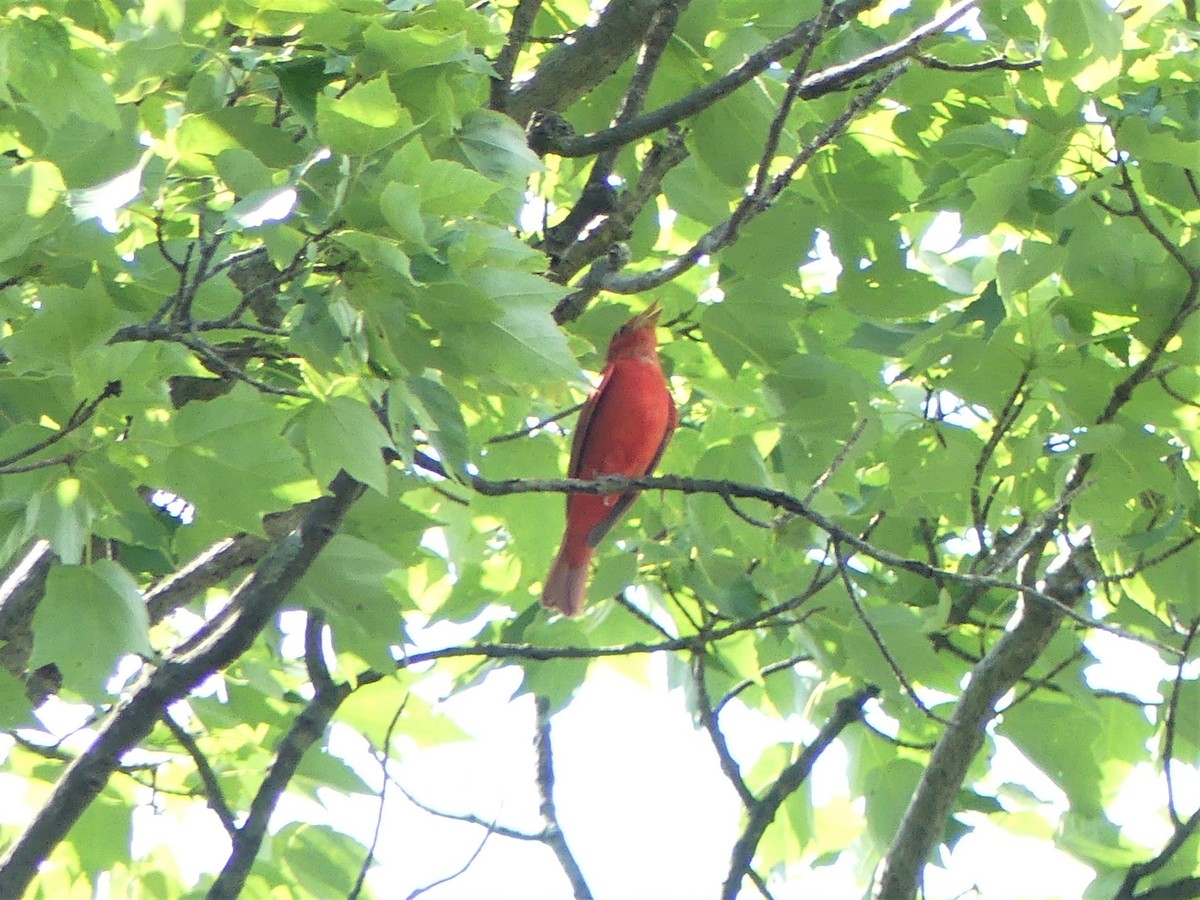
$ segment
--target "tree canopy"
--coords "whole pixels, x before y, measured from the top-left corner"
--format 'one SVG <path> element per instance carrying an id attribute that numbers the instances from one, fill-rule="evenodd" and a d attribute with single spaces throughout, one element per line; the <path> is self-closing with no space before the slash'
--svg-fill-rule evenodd
<path id="1" fill-rule="evenodd" d="M 155 0 L 44 0 L 0 13 L 0 734 L 0 895 L 281 897 L 394 896 L 370 874 L 387 849 L 287 815 L 285 799 L 340 792 L 372 807 L 410 802 L 387 787 L 387 762 L 412 746 L 446 748 L 467 739 L 439 701 L 507 669 L 533 701 L 539 828 L 526 832 L 477 810 L 455 814 L 495 839 L 539 841 L 574 897 L 593 895 L 555 806 L 554 720 L 601 670 L 638 678 L 664 659 L 741 810 L 717 897 L 790 896 L 813 867 L 850 862 L 864 891 L 893 900 L 916 896 L 928 869 L 982 822 L 1049 843 L 1094 870 L 1089 898 L 1200 897 L 1200 539 L 1200 243 L 1200 32 L 1193 2 L 774 0 Z M 586 483 L 562 479 L 576 410 L 615 328 L 656 299 L 664 307 L 660 349 L 681 422 L 655 477 Z M 575 621 L 547 615 L 537 597 L 560 534 L 565 491 L 624 492 L 646 490 L 597 554 L 588 613 Z M 167 846 L 130 840 L 145 808 L 162 817 L 213 816 L 229 844 L 224 865 L 191 883 Z M 790 740 L 735 754 L 727 729 L 735 707 L 790 726 Z M 1101 640 L 1161 667 L 1157 691 L 1142 691 L 1133 668 L 1099 683 Z M 848 795 L 831 800 L 811 790 L 812 766 L 836 745 L 845 754 Z M 1012 746 L 1061 792 L 1054 804 L 993 765 Z M 347 764 L 329 739 L 339 728 L 369 747 L 382 767 L 374 782 Z M 1129 794 L 1150 831 L 1125 828 Z"/>

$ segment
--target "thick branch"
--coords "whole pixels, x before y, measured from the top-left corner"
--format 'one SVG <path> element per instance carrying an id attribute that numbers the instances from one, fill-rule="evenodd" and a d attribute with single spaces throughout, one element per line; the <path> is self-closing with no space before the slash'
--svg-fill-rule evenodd
<path id="1" fill-rule="evenodd" d="M 597 213 L 606 214 L 614 210 L 613 192 L 610 179 L 620 148 L 611 148 L 596 156 L 579 200 L 563 222 L 546 231 L 545 242 L 547 252 L 553 258 L 560 256 L 563 250 L 575 243 Z M 660 4 L 651 20 L 636 67 L 631 77 L 624 97 L 612 122 L 613 128 L 633 119 L 641 112 L 647 91 L 677 24 L 680 15 L 687 4 L 687 0 L 669 0 Z"/>
<path id="2" fill-rule="evenodd" d="M 636 186 L 620 193 L 604 221 L 587 234 L 585 239 L 574 242 L 555 262 L 550 273 L 553 280 L 566 284 L 586 265 L 604 254 L 609 254 L 613 245 L 630 237 L 634 220 L 660 193 L 662 181 L 668 173 L 689 155 L 681 132 L 672 130 L 665 143 L 656 143 L 647 154 Z M 620 271 L 628 258 L 613 260 L 606 257 L 603 265 L 594 265 L 572 294 L 560 301 L 553 311 L 557 322 L 561 323 L 577 317 L 588 301 L 600 291 L 605 278 Z"/>
<path id="3" fill-rule="evenodd" d="M 956 707 L 950 723 L 935 748 L 885 861 L 874 896 L 880 900 L 911 900 L 917 893 L 923 867 L 940 841 L 969 767 L 985 741 L 985 727 L 996 715 L 996 703 L 1034 663 L 1052 639 L 1065 614 L 1061 606 L 1071 607 L 1086 594 L 1088 581 L 1095 576 L 1094 557 L 1088 545 L 1074 551 L 1063 566 L 1046 580 L 1045 593 L 1057 599 L 1059 606 L 1024 598 L 1007 630 L 971 673 L 970 681 Z"/>
<path id="4" fill-rule="evenodd" d="M 512 77 L 518 57 L 528 38 L 534 21 L 541 6 L 541 0 L 519 0 L 513 14 L 505 45 L 497 57 L 493 65 L 495 72 L 491 85 L 490 104 L 492 109 L 498 112 L 505 112 L 508 104 Z"/>
<path id="5" fill-rule="evenodd" d="M 659 5 L 657 0 L 613 0 L 605 7 L 597 24 L 577 29 L 569 43 L 561 44 L 542 58 L 533 77 L 510 94 L 507 103 L 507 113 L 519 124 L 524 125 L 535 110 L 541 109 L 558 110 L 567 108 L 615 71 L 635 53 L 651 19 Z"/>
<path id="6" fill-rule="evenodd" d="M 584 157 L 627 144 L 694 115 L 734 92 L 767 69 L 770 65 L 789 55 L 806 44 L 817 25 L 815 20 L 802 23 L 790 32 L 748 57 L 744 63 L 722 77 L 687 96 L 624 124 L 590 135 L 563 134 L 546 151 L 564 157 Z M 846 63 L 826 68 L 803 79 L 798 96 L 802 99 L 813 99 L 844 88 L 848 85 L 915 53 L 922 43 L 953 25 L 964 13 L 977 4 L 979 0 L 961 0 L 943 15 L 920 26 L 898 41 Z M 876 5 L 875 0 L 857 0 L 836 6 L 830 17 L 830 25 L 835 26 Z"/>
<path id="7" fill-rule="evenodd" d="M 340 526 L 344 516 L 364 488 L 344 474 L 339 474 L 331 488 L 331 495 L 314 502 L 301 527 L 279 542 L 230 601 L 237 610 L 187 652 L 171 654 L 158 668 L 148 668 L 127 699 L 117 706 L 100 727 L 93 745 L 67 767 L 41 809 L 0 860 L 0 896 L 21 897 L 36 874 L 39 867 L 101 791 L 124 755 L 148 735 L 166 706 L 186 695 L 201 680 L 231 663 L 251 646 L 288 594 Z"/>
<path id="8" fill-rule="evenodd" d="M 207 894 L 208 900 L 234 900 L 240 895 L 262 843 L 270 817 L 310 746 L 321 738 L 338 707 L 353 690 L 349 685 L 327 683 L 318 688 L 312 700 L 298 716 L 278 747 L 274 761 L 251 805 L 249 816 L 234 838 L 233 849 L 225 866 Z"/>
<path id="9" fill-rule="evenodd" d="M 199 554 L 177 571 L 158 582 L 145 591 L 144 595 L 151 624 L 156 624 L 171 612 L 199 597 L 209 588 L 222 582 L 236 572 L 258 562 L 270 549 L 273 541 L 287 534 L 299 524 L 308 507 L 304 504 L 287 511 L 265 517 L 262 523 L 270 539 L 246 532 L 220 541 Z"/>

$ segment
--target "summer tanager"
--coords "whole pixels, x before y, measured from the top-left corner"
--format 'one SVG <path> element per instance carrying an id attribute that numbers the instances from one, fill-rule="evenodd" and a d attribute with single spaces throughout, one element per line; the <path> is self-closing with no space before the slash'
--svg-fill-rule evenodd
<path id="1" fill-rule="evenodd" d="M 655 329 L 661 311 L 657 303 L 624 324 L 611 339 L 601 383 L 581 409 L 574 436 L 567 477 L 586 479 L 617 475 L 637 477 L 652 473 L 677 425 L 677 414 L 659 362 Z M 569 494 L 566 503 L 566 527 L 562 545 L 546 577 L 541 603 L 568 616 L 580 615 L 584 607 L 589 564 L 597 546 L 641 492 L 635 492 L 601 495 Z"/>

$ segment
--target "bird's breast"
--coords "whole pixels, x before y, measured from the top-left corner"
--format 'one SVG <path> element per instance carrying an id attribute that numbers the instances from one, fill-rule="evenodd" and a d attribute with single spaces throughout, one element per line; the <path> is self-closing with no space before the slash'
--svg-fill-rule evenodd
<path id="1" fill-rule="evenodd" d="M 584 449 L 580 475 L 585 478 L 614 474 L 640 475 L 645 473 L 656 456 L 670 423 L 672 402 L 660 367 L 654 361 L 628 360 L 616 364 L 604 388 L 603 397 L 598 397 L 593 419 L 589 425 L 588 441 Z"/>

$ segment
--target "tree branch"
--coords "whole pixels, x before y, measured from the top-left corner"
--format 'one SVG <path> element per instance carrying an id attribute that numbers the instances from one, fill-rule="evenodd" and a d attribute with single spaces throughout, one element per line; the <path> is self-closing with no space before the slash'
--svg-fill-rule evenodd
<path id="1" fill-rule="evenodd" d="M 122 389 L 120 380 L 113 380 L 108 383 L 100 394 L 94 400 L 81 402 L 73 412 L 64 425 L 51 435 L 20 451 L 0 459 L 0 474 L 12 473 L 18 471 L 16 464 L 59 442 L 88 422 L 96 412 L 103 401 L 111 397 L 119 397 Z"/>
<path id="2" fill-rule="evenodd" d="M 570 42 L 559 45 L 541 59 L 533 76 L 510 93 L 506 106 L 508 114 L 522 127 L 536 110 L 558 110 L 567 108 L 615 71 L 636 52 L 639 42 L 658 6 L 660 0 L 612 0 L 603 10 L 595 26 L 585 26 L 572 33 Z"/>
<path id="3" fill-rule="evenodd" d="M 340 705 L 354 691 L 350 685 L 333 683 L 321 653 L 324 627 L 323 617 L 310 612 L 306 625 L 305 661 L 315 693 L 312 699 L 294 721 L 292 726 L 277 747 L 274 760 L 253 801 L 246 821 L 233 837 L 233 849 L 223 869 L 208 892 L 208 900 L 233 900 L 240 896 L 247 877 L 259 852 L 271 816 L 310 746 L 322 738 L 330 721 Z"/>
<path id="4" fill-rule="evenodd" d="M 269 538 L 243 533 L 219 541 L 198 555 L 178 570 L 151 586 L 143 594 L 151 624 L 157 624 L 171 612 L 199 597 L 208 588 L 220 583 L 236 572 L 258 562 L 272 548 L 272 542 L 284 536 L 300 523 L 308 509 L 308 504 L 301 504 L 289 510 L 264 517 L 263 526 Z"/>
<path id="5" fill-rule="evenodd" d="M 346 475 L 338 474 L 331 487 L 331 494 L 313 503 L 301 526 L 277 544 L 230 601 L 237 611 L 192 649 L 168 655 L 161 665 L 146 672 L 132 690 L 100 726 L 92 746 L 65 769 L 48 799 L 0 860 L 0 896 L 22 896 L 42 863 L 100 792 L 124 755 L 148 735 L 165 707 L 179 699 L 210 674 L 221 669 L 246 652 L 323 547 L 340 527 L 344 516 L 364 488 Z"/>
<path id="6" fill-rule="evenodd" d="M 357 900 L 364 886 L 366 877 L 374 860 L 376 850 L 381 832 L 386 801 L 387 787 L 391 780 L 388 768 L 390 759 L 392 736 L 408 702 L 407 694 L 394 713 L 386 729 L 379 754 L 381 774 L 381 784 L 376 819 L 370 846 L 361 866 L 354 886 L 348 895 L 347 900 Z M 409 795 L 400 788 L 404 794 Z"/>
<path id="7" fill-rule="evenodd" d="M 807 778 L 815 762 L 847 726 L 860 719 L 863 707 L 867 701 L 878 695 L 879 688 L 869 686 L 837 702 L 834 712 L 821 728 L 817 736 L 801 753 L 797 759 L 785 767 L 765 794 L 752 805 L 746 827 L 733 847 L 729 872 L 721 893 L 722 900 L 736 900 L 743 880 L 750 871 L 757 846 L 783 803 Z"/>
<path id="8" fill-rule="evenodd" d="M 206 803 L 216 815 L 231 838 L 236 839 L 238 829 L 235 817 L 225 798 L 216 774 L 194 737 L 189 733 L 174 719 L 169 710 L 163 710 L 162 720 L 172 734 L 192 759 L 205 790 Z"/>
<path id="9" fill-rule="evenodd" d="M 688 250 L 671 262 L 652 271 L 628 275 L 615 274 L 604 279 L 601 288 L 612 293 L 629 294 L 640 293 L 660 286 L 692 268 L 704 256 L 712 254 L 734 242 L 742 226 L 767 208 L 801 168 L 807 164 L 817 152 L 829 144 L 844 131 L 857 115 L 877 100 L 890 85 L 904 71 L 902 63 L 882 75 L 850 101 L 845 111 L 809 142 L 793 159 L 785 171 L 775 178 L 753 202 L 741 204 L 728 219 L 709 230 Z"/>
<path id="10" fill-rule="evenodd" d="M 612 211 L 614 190 L 609 182 L 620 147 L 614 147 L 601 152 L 596 157 L 576 205 L 562 222 L 546 231 L 544 244 L 547 254 L 556 259 L 569 247 L 577 241 L 580 235 L 597 214 L 602 215 Z M 640 112 L 654 74 L 688 0 L 667 0 L 658 5 L 648 25 L 638 60 L 619 108 L 612 122 L 614 128 L 634 119 Z"/>
<path id="11" fill-rule="evenodd" d="M 535 697 L 536 713 L 536 723 L 537 783 L 540 796 L 540 812 L 546 824 L 545 841 L 557 858 L 571 884 L 574 897 L 578 900 L 591 900 L 592 894 L 560 828 L 554 797 L 554 773 L 549 704 L 545 697 Z"/>
<path id="12" fill-rule="evenodd" d="M 917 895 L 922 869 L 938 845 L 970 765 L 984 743 L 986 725 L 996 716 L 996 703 L 1027 672 L 1051 640 L 1064 616 L 1064 609 L 1074 606 L 1087 592 L 1088 581 L 1094 577 L 1095 559 L 1089 544 L 1074 550 L 1060 569 L 1047 578 L 1045 593 L 1057 601 L 1054 605 L 1024 597 L 1006 631 L 972 672 L 970 680 L 957 705 L 950 723 L 936 745 L 885 860 L 874 895 L 879 900 L 909 900 Z"/>
<path id="13" fill-rule="evenodd" d="M 528 39 L 534 21 L 541 6 L 542 0 L 520 0 L 513 12 L 505 44 L 493 64 L 495 74 L 492 80 L 490 98 L 490 106 L 494 111 L 505 113 L 509 100 L 512 77 L 518 57 Z"/>
<path id="14" fill-rule="evenodd" d="M 725 735 L 720 727 L 716 712 L 709 696 L 705 676 L 706 654 L 697 652 L 693 664 L 693 674 L 696 691 L 696 701 L 701 723 L 708 734 L 716 752 L 721 769 L 736 791 L 746 809 L 754 809 L 755 799 L 745 782 L 738 766 L 729 750 Z"/>
<path id="15" fill-rule="evenodd" d="M 1136 864 L 1130 867 L 1114 900 L 1140 900 L 1154 895 L 1153 890 L 1134 896 L 1133 891 L 1138 881 L 1162 869 L 1183 846 L 1190 837 L 1200 831 L 1200 809 L 1197 809 L 1186 821 L 1176 828 L 1171 838 L 1157 856 L 1145 862 Z"/>
<path id="16" fill-rule="evenodd" d="M 790 32 L 748 57 L 744 63 L 724 76 L 683 98 L 624 124 L 590 135 L 564 134 L 555 136 L 545 151 L 564 157 L 583 157 L 630 143 L 694 115 L 734 92 L 771 66 L 808 43 L 818 20 L 803 22 Z M 813 99 L 844 88 L 850 84 L 913 54 L 922 43 L 951 27 L 962 15 L 977 4 L 979 0 L 961 0 L 944 14 L 919 26 L 899 41 L 861 56 L 847 63 L 832 66 L 812 74 L 801 83 L 798 94 L 801 99 Z M 878 4 L 875 0 L 854 0 L 835 6 L 829 19 L 830 26 L 836 26 Z"/>
<path id="17" fill-rule="evenodd" d="M 592 481 L 573 479 L 511 479 L 495 481 L 469 476 L 468 481 L 475 490 L 487 496 L 503 496 L 508 494 L 558 492 L 603 495 L 628 492 L 632 489 L 679 492 L 684 494 L 705 493 L 760 500 L 804 518 L 837 541 L 877 562 L 931 579 L 941 578 L 975 588 L 1008 590 L 1057 608 L 1065 615 L 1088 627 L 1109 632 L 1152 647 L 1177 658 L 1180 650 L 1149 637 L 1126 631 L 1080 613 L 1053 596 L 1032 586 L 997 577 L 938 568 L 926 561 L 901 556 L 878 546 L 820 514 L 796 497 L 785 492 L 736 482 L 666 475 L 629 478 L 612 476 Z M 1056 517 L 1060 511 L 1057 504 L 1051 511 Z M 435 460 L 429 460 L 430 465 L 441 467 Z"/>

